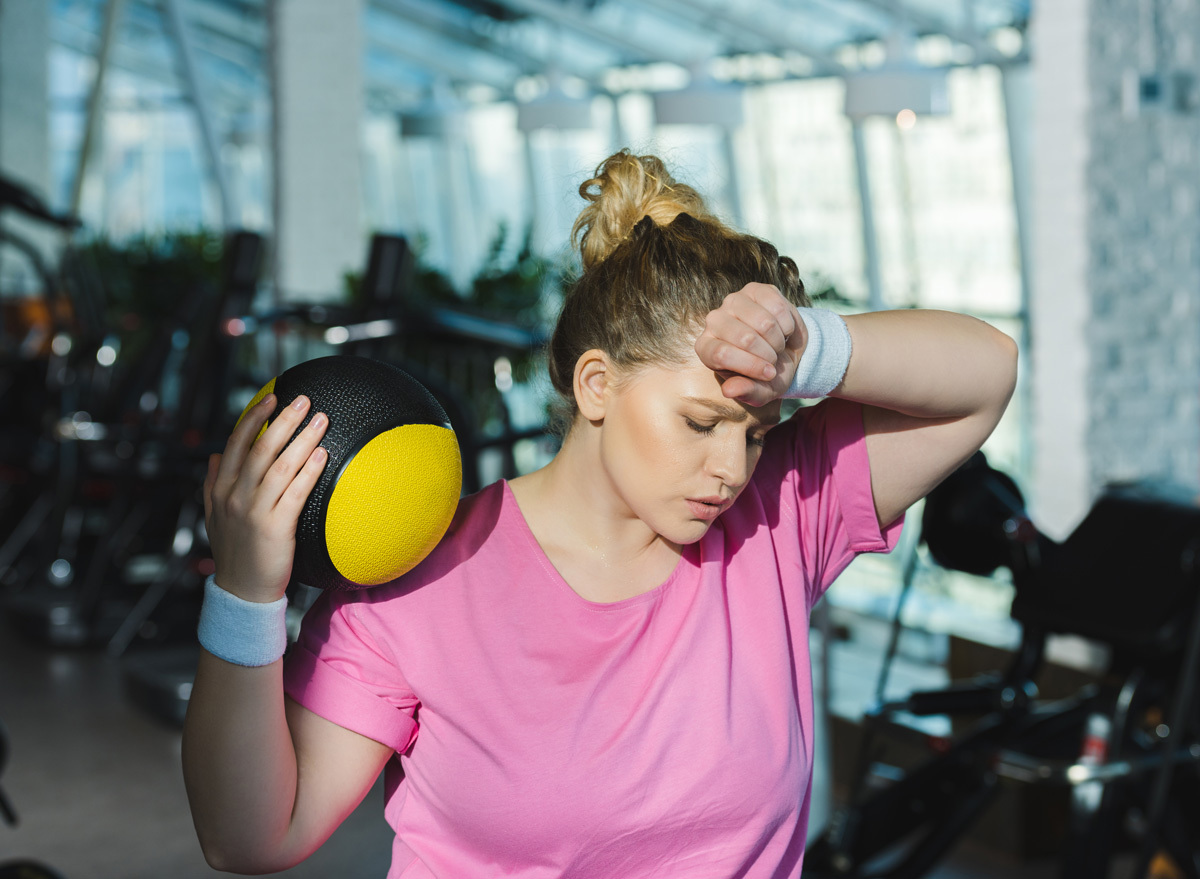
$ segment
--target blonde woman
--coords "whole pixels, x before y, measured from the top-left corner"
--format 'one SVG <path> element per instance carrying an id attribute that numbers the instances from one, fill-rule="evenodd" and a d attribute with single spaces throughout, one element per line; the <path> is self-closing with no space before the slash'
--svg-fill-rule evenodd
<path id="1" fill-rule="evenodd" d="M 607 159 L 579 189 L 586 204 L 575 227 L 584 268 L 568 293 L 549 350 L 551 376 L 568 424 L 561 451 L 547 467 L 464 498 L 446 538 L 422 564 L 398 581 L 369 591 L 321 596 L 284 661 L 280 618 L 299 511 L 323 465 L 320 416 L 289 446 L 286 441 L 307 414 L 303 399 L 251 444 L 275 403 L 269 397 L 235 429 L 223 456 L 214 456 L 203 491 L 216 571 L 206 597 L 202 656 L 187 720 L 183 763 L 195 822 L 206 857 L 217 868 L 242 872 L 282 870 L 308 857 L 359 803 L 382 769 L 386 771 L 386 818 L 396 834 L 389 877 L 798 877 L 803 859 L 814 753 L 808 622 L 813 605 L 856 554 L 894 548 L 906 510 L 975 451 L 994 429 L 1014 389 L 1017 350 L 1009 337 L 968 316 L 920 310 L 850 316 L 810 308 L 794 263 L 765 241 L 736 232 L 713 217 L 696 191 L 674 180 L 659 159 L 622 152 Z M 779 424 L 782 397 L 828 397 Z"/>

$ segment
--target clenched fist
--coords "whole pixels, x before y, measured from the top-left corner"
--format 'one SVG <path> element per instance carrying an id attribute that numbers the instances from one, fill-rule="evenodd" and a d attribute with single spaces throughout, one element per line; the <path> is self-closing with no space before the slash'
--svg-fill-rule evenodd
<path id="1" fill-rule="evenodd" d="M 761 406 L 780 398 L 789 387 L 807 343 L 807 331 L 795 307 L 774 286 L 761 283 L 750 283 L 737 292 L 728 295 L 721 306 L 706 316 L 704 329 L 695 342 L 695 350 L 701 361 L 721 377 L 723 395 L 751 405 Z"/>

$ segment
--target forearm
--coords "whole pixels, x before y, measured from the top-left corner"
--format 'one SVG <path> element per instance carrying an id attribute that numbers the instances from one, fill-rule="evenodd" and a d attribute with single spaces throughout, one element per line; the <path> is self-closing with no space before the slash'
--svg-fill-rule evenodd
<path id="1" fill-rule="evenodd" d="M 1017 348 L 1012 339 L 981 321 L 961 314 L 921 310 L 877 312 L 845 317 L 845 326 L 830 313 L 819 309 L 801 312 L 770 285 L 752 283 L 726 298 L 721 307 L 710 312 L 694 345 L 699 360 L 718 375 L 724 396 L 758 407 L 785 397 L 836 396 L 867 404 L 862 412 L 877 518 L 882 526 L 892 523 L 980 447 L 999 422 L 1016 384 Z M 805 356 L 813 361 L 803 370 Z"/>
<path id="2" fill-rule="evenodd" d="M 997 423 L 1013 391 L 1016 378 L 1016 346 L 1012 339 L 984 322 L 965 315 L 933 310 L 896 310 L 852 315 L 845 318 L 852 340 L 852 353 L 845 378 L 832 395 L 918 417 L 956 419 L 968 417 Z"/>
<path id="3" fill-rule="evenodd" d="M 183 739 L 183 771 L 193 818 L 206 859 L 216 868 L 240 872 L 263 872 L 285 868 L 303 856 L 290 853 L 289 833 L 297 789 L 297 760 L 285 713 L 281 660 L 261 668 L 232 665 L 203 651 L 190 698 Z"/>

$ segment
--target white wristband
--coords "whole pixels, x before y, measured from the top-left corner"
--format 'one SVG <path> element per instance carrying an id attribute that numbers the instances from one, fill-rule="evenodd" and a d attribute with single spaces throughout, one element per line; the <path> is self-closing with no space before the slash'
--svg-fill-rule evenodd
<path id="1" fill-rule="evenodd" d="M 270 603 L 249 602 L 230 593 L 215 584 L 214 576 L 209 575 L 204 583 L 204 596 L 198 628 L 198 637 L 202 647 L 219 658 L 236 665 L 251 667 L 269 665 L 282 657 L 287 645 L 286 616 L 287 596 Z"/>
<path id="2" fill-rule="evenodd" d="M 848 328 L 843 318 L 835 312 L 826 309 L 810 308 L 797 308 L 808 334 L 808 341 L 790 386 L 783 396 L 787 398 L 816 398 L 825 396 L 834 390 L 844 378 L 851 357 L 851 339 Z"/>

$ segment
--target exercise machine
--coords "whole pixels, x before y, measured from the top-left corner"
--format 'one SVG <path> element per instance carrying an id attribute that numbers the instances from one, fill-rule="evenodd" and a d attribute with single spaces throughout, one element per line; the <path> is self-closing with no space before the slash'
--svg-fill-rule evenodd
<path id="1" fill-rule="evenodd" d="M 42 863 L 26 859 L 0 861 L 0 879 L 63 879 L 62 875 Z M 16 826 L 19 820 L 16 811 L 4 791 L 0 787 L 0 820 L 11 826 Z M 3 726 L 0 724 L 0 775 L 2 775 L 7 762 L 8 752 L 8 741 Z"/>
<path id="2" fill-rule="evenodd" d="M 1060 874 L 1065 879 L 1101 879 L 1117 875 L 1145 876 L 1152 862 L 1169 862 L 1179 876 L 1200 877 L 1200 709 L 1196 695 L 1200 651 L 1200 509 L 1188 498 L 1143 486 L 1111 486 L 1061 545 L 1041 534 L 1030 521 L 1017 485 L 978 454 L 929 495 L 922 520 L 923 538 L 936 562 L 951 569 L 984 575 L 1003 565 L 1011 570 L 1016 593 L 1010 611 L 1023 633 L 1010 665 L 1003 673 L 879 705 L 863 719 L 863 739 L 849 798 L 806 852 L 804 876 L 909 879 L 925 876 L 980 818 L 998 792 L 1001 779 L 1062 787 L 1068 794 Z M 1046 640 L 1051 634 L 1077 635 L 1107 646 L 1111 658 L 1099 682 L 1061 700 L 1040 700 L 1034 680 L 1043 664 Z M 881 779 L 877 764 L 901 714 L 962 717 L 966 729 L 950 737 L 923 736 L 929 757 L 896 777 Z"/>
<path id="3" fill-rule="evenodd" d="M 92 327 L 71 336 L 75 324 L 56 333 L 54 346 L 65 363 L 48 367 L 61 391 L 53 408 L 32 420 L 43 428 L 32 475 L 36 489 L 21 518 L 0 542 L 0 576 L 5 587 L 4 604 L 9 620 L 29 635 L 59 646 L 88 646 L 108 642 L 128 619 L 139 598 L 142 582 L 130 571 L 135 562 L 152 572 L 164 565 L 172 575 L 202 523 L 189 499 L 207 457 L 206 441 L 218 420 L 223 424 L 237 341 L 228 331 L 227 316 L 245 311 L 255 290 L 263 240 L 251 232 L 233 232 L 225 240 L 225 276 L 215 290 L 203 285 L 161 291 L 176 305 L 169 318 L 153 328 L 149 342 L 133 356 L 122 351 L 113 328 Z M 72 313 L 104 310 L 77 308 L 72 297 Z"/>

